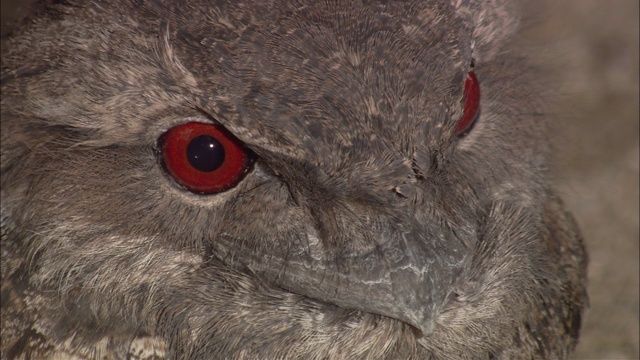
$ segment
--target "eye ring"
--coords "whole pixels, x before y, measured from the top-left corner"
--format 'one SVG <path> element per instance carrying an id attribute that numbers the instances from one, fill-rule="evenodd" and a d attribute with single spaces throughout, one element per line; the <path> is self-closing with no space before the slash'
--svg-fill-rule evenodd
<path id="1" fill-rule="evenodd" d="M 220 193 L 234 187 L 248 173 L 254 160 L 254 154 L 239 140 L 221 125 L 196 122 L 189 122 L 173 127 L 160 136 L 158 140 L 158 145 L 162 167 L 177 183 L 190 192 L 204 195 Z"/>
<path id="2" fill-rule="evenodd" d="M 465 82 L 464 94 L 462 102 L 463 102 L 463 114 L 456 124 L 455 135 L 460 137 L 464 136 L 470 132 L 479 117 L 480 111 L 480 84 L 473 70 L 468 72 Z"/>

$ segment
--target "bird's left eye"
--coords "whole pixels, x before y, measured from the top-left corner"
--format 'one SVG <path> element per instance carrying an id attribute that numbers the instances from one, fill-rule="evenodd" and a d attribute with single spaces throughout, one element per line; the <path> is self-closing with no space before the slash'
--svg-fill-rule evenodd
<path id="1" fill-rule="evenodd" d="M 474 72 L 470 71 L 467 75 L 465 83 L 463 102 L 463 114 L 456 124 L 455 133 L 458 136 L 465 136 L 471 129 L 479 116 L 480 111 L 480 89 L 479 82 Z"/>
<path id="2" fill-rule="evenodd" d="M 189 191 L 200 194 L 212 194 L 225 191 L 236 185 L 247 173 L 253 161 L 253 153 L 221 125 L 195 122 L 189 122 L 171 128 L 160 137 L 158 141 L 163 167 L 174 180 Z"/>

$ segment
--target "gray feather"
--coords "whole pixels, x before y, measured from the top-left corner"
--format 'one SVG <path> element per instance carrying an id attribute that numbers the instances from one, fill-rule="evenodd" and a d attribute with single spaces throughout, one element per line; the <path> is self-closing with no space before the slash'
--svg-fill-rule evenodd
<path id="1" fill-rule="evenodd" d="M 501 359 L 568 358 L 575 346 L 586 301 L 586 255 L 578 228 L 553 190 L 547 172 L 549 157 L 548 116 L 539 72 L 519 51 L 505 51 L 518 23 L 517 7 L 508 1 L 163 1 L 74 1 L 44 2 L 14 34 L 2 56 L 2 358 L 267 359 Z M 246 176 L 229 190 L 212 195 L 197 195 L 178 186 L 160 164 L 158 138 L 169 128 L 190 121 L 221 124 L 256 154 L 257 160 Z M 480 119 L 465 137 L 453 134 L 461 112 L 465 77 L 473 63 L 482 91 Z"/>

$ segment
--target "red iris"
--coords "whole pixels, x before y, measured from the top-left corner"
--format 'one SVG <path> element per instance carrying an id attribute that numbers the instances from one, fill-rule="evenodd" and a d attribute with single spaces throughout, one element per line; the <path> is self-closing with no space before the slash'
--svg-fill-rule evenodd
<path id="1" fill-rule="evenodd" d="M 456 135 L 461 136 L 465 135 L 471 128 L 477 119 L 479 114 L 480 102 L 480 88 L 478 80 L 474 72 L 470 71 L 467 75 L 465 83 L 464 96 L 463 100 L 464 104 L 463 113 L 456 126 L 455 133 Z"/>
<path id="2" fill-rule="evenodd" d="M 212 194 L 225 191 L 237 184 L 247 173 L 253 161 L 252 153 L 236 138 L 221 125 L 195 122 L 189 122 L 184 124 L 173 127 L 161 136 L 158 143 L 161 151 L 163 165 L 167 172 L 181 185 L 191 192 L 202 194 Z"/>

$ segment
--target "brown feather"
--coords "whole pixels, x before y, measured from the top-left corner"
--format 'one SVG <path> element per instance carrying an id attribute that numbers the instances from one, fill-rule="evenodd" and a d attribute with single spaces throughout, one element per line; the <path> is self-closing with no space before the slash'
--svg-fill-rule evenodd
<path id="1" fill-rule="evenodd" d="M 137 359 L 495 359 L 568 358 L 575 346 L 586 302 L 586 255 L 578 228 L 553 191 L 547 173 L 549 159 L 547 90 L 538 70 L 510 42 L 518 21 L 517 5 L 502 0 L 414 1 L 89 1 L 46 2 L 14 33 L 2 55 L 2 358 Z M 190 121 L 222 124 L 256 154 L 257 161 L 243 180 L 227 191 L 212 195 L 194 195 L 176 184 L 160 165 L 158 138 L 170 127 Z M 482 93 L 480 119 L 465 137 L 454 136 L 466 76 L 473 62 Z"/>

